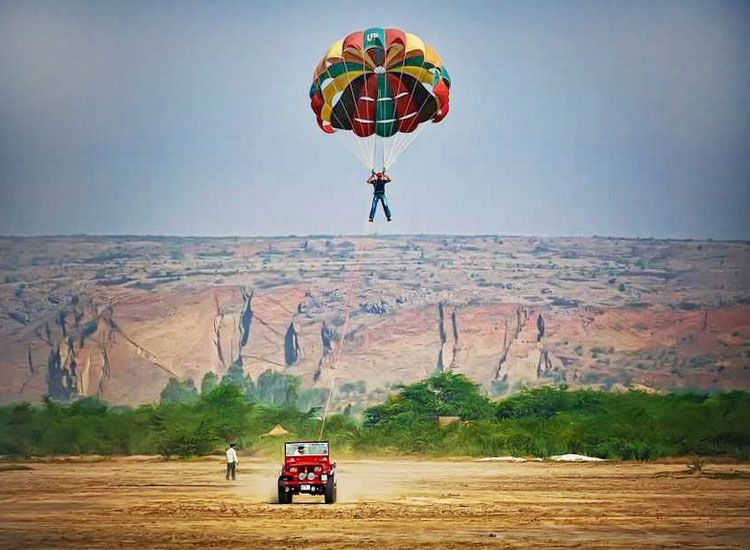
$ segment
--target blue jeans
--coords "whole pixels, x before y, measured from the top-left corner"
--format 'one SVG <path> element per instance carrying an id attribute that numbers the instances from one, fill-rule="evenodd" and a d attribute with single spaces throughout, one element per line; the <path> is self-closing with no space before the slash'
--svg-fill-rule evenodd
<path id="1" fill-rule="evenodd" d="M 387 218 L 390 219 L 391 217 L 391 212 L 385 194 L 374 194 L 372 204 L 369 216 L 369 219 L 374 219 L 376 212 L 378 201 L 381 201 Z"/>

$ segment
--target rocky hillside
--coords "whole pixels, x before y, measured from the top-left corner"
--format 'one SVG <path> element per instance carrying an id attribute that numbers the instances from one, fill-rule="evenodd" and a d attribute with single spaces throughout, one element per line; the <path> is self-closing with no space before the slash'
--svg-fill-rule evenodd
<path id="1" fill-rule="evenodd" d="M 559 383 L 615 389 L 625 388 L 726 390 L 750 388 L 750 243 L 573 238 L 398 236 L 390 237 L 230 238 L 100 237 L 0 238 L 0 402 L 95 395 L 114 403 L 132 404 L 156 400 L 170 375 L 199 381 L 210 370 L 222 376 L 232 362 L 240 362 L 253 379 L 269 368 L 303 377 L 303 386 L 334 387 L 336 406 L 362 405 L 380 400 L 394 384 L 418 379 L 439 370 L 465 373 L 496 396 L 528 386 Z"/>

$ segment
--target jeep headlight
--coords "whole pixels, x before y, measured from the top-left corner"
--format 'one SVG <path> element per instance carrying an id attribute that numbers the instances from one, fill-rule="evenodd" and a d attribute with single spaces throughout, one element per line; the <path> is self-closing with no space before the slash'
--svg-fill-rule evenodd
<path id="1" fill-rule="evenodd" d="M 306 476 L 305 472 L 300 472 L 298 475 L 298 479 L 301 481 L 303 481 L 304 480 Z"/>
<path id="2" fill-rule="evenodd" d="M 315 474 L 312 472 L 310 472 L 309 474 L 308 472 L 307 478 L 310 482 L 311 481 L 315 479 Z"/>
<path id="3" fill-rule="evenodd" d="M 320 478 L 322 482 L 323 481 L 327 481 L 328 476 L 326 475 L 328 474 L 321 474 Z"/>

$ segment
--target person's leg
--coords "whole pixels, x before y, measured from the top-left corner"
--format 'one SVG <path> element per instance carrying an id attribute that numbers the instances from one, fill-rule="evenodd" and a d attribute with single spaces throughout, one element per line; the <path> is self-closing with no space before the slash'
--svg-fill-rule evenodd
<path id="1" fill-rule="evenodd" d="M 369 219 L 371 222 L 374 218 L 376 211 L 377 207 L 378 197 L 377 196 L 373 196 L 373 198 L 371 208 L 369 215 Z"/>
<path id="2" fill-rule="evenodd" d="M 385 195 L 383 195 L 381 199 L 386 216 L 389 222 L 391 219 L 391 211 L 388 204 L 387 199 Z"/>
<path id="3" fill-rule="evenodd" d="M 231 463 L 227 463 L 226 470 L 226 480 L 229 480 L 230 478 L 231 467 Z"/>
<path id="4" fill-rule="evenodd" d="M 235 462 L 231 464 L 231 474 L 232 480 L 236 480 L 236 462 Z"/>

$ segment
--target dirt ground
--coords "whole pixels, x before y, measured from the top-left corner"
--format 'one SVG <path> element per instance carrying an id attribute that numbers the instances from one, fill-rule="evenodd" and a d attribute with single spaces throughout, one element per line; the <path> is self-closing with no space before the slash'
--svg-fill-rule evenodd
<path id="1" fill-rule="evenodd" d="M 276 463 L 257 459 L 242 459 L 237 482 L 225 482 L 220 457 L 194 461 L 169 461 L 134 457 L 93 463 L 65 462 L 28 464 L 32 470 L 11 469 L 14 465 L 0 464 L 0 548 L 282 548 L 457 548 L 750 548 L 750 465 L 708 465 L 701 475 L 686 475 L 684 464 L 599 463 L 595 464 L 524 463 L 518 464 L 392 459 L 339 461 L 339 503 L 325 506 L 321 497 L 298 498 L 293 505 L 274 504 Z"/>

